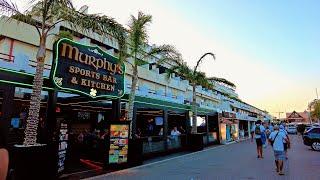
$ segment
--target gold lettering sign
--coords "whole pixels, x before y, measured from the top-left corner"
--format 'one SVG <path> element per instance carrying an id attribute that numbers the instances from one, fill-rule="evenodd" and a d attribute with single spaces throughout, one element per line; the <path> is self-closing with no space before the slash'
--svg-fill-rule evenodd
<path id="1" fill-rule="evenodd" d="M 83 94 L 93 97 L 118 97 L 124 95 L 124 76 L 125 68 L 123 64 L 120 64 L 118 59 L 108 54 L 99 48 L 80 44 L 76 42 L 66 39 L 61 39 L 54 45 L 54 54 L 55 58 L 53 75 L 54 79 L 59 80 L 59 84 L 54 80 L 54 83 L 58 88 Z"/>

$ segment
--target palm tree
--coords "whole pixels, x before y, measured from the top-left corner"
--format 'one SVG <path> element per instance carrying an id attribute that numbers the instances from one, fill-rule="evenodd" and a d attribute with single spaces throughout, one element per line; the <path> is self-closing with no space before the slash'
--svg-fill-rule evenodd
<path id="1" fill-rule="evenodd" d="M 312 119 L 314 119 L 316 121 L 320 119 L 320 101 L 318 100 L 314 100 L 316 101 L 312 102 L 313 110 L 311 111 L 311 115 Z M 310 108 L 311 110 L 311 105 Z"/>
<path id="2" fill-rule="evenodd" d="M 144 65 L 146 59 L 153 57 L 160 57 L 156 63 L 159 64 L 166 62 L 173 61 L 177 62 L 181 60 L 181 56 L 174 47 L 169 45 L 153 46 L 151 48 L 148 52 L 144 52 L 146 45 L 148 42 L 147 26 L 152 22 L 152 16 L 139 12 L 137 18 L 132 15 L 129 23 L 128 38 L 128 46 L 129 58 L 125 61 L 132 67 L 132 84 L 129 97 L 129 103 L 128 118 L 131 122 L 131 130 L 130 137 L 132 138 L 136 131 L 136 123 L 133 118 L 133 112 L 134 104 L 136 89 L 138 81 L 138 66 Z"/>
<path id="3" fill-rule="evenodd" d="M 44 63 L 46 56 L 46 44 L 48 36 L 50 36 L 53 29 L 59 24 L 63 22 L 69 24 L 71 28 L 77 29 L 87 33 L 93 31 L 103 36 L 107 34 L 110 34 L 115 37 L 118 41 L 120 49 L 120 59 L 124 57 L 125 41 L 125 31 L 123 27 L 114 20 L 106 16 L 100 16 L 96 14 L 87 14 L 81 11 L 77 11 L 74 7 L 71 0 L 42 0 L 38 1 L 30 0 L 31 8 L 24 12 L 20 12 L 15 4 L 6 0 L 0 0 L 0 13 L 8 15 L 13 19 L 32 25 L 36 28 L 39 36 L 39 47 L 36 56 L 37 63 L 35 76 L 33 82 L 33 91 L 32 91 L 25 134 L 24 144 L 25 146 L 37 144 L 37 129 L 39 120 L 39 116 L 41 96 L 41 91 L 43 84 L 43 79 Z"/>
<path id="4" fill-rule="evenodd" d="M 189 81 L 192 86 L 192 110 L 193 114 L 192 119 L 192 128 L 191 133 L 197 133 L 197 114 L 196 93 L 196 86 L 199 85 L 208 89 L 212 89 L 214 87 L 213 86 L 209 81 L 206 76 L 204 72 L 200 72 L 196 70 L 202 62 L 204 57 L 208 55 L 212 56 L 215 60 L 215 55 L 212 53 L 208 52 L 203 55 L 197 62 L 196 66 L 192 69 L 188 67 L 186 63 L 179 63 L 173 66 L 168 70 L 167 71 L 167 78 L 171 76 L 171 74 L 175 73 L 183 77 Z"/>

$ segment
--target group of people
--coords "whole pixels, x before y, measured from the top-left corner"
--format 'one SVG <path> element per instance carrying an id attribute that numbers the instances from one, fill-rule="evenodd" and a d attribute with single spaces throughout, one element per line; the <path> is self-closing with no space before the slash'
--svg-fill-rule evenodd
<path id="1" fill-rule="evenodd" d="M 75 162 L 79 160 L 79 158 L 86 159 L 88 159 L 98 161 L 105 158 L 109 148 L 110 142 L 110 136 L 109 131 L 108 129 L 104 129 L 98 130 L 95 129 L 90 132 L 88 130 L 84 130 L 78 134 L 74 134 L 71 130 L 69 136 L 68 147 L 70 154 L 70 161 L 75 161 Z"/>
<path id="2" fill-rule="evenodd" d="M 146 126 L 145 124 L 144 128 L 137 128 L 137 130 L 135 134 L 135 138 L 149 137 L 156 136 L 162 136 L 164 135 L 164 131 L 163 124 L 159 125 L 159 123 L 157 124 L 154 119 L 151 118 L 146 121 Z M 186 130 L 181 126 L 175 126 L 170 130 L 169 131 L 171 136 L 178 136 L 186 133 Z"/>
<path id="3" fill-rule="evenodd" d="M 274 153 L 276 168 L 277 173 L 280 175 L 284 175 L 283 168 L 283 164 L 284 160 L 288 159 L 287 150 L 290 146 L 290 140 L 284 124 L 277 125 L 273 125 L 273 124 L 268 125 L 260 120 L 258 120 L 251 130 L 251 131 L 252 142 L 254 137 L 255 138 L 257 147 L 257 158 L 263 158 L 263 148 L 267 146 L 268 142 L 272 146 Z"/>

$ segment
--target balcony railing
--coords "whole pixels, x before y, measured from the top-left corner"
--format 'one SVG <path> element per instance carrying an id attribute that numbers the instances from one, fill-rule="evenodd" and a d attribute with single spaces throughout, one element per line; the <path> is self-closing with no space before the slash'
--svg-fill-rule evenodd
<path id="1" fill-rule="evenodd" d="M 156 136 L 144 137 L 140 138 L 143 140 L 143 154 L 155 153 L 162 152 L 169 150 L 179 149 L 183 147 L 185 144 L 186 139 L 186 135 L 181 135 L 179 136 L 167 136 L 166 140 L 165 138 L 164 140 L 163 136 Z"/>

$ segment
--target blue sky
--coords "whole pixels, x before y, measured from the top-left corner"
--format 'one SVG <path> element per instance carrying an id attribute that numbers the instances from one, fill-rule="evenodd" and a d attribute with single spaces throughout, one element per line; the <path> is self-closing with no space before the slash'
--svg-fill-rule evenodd
<path id="1" fill-rule="evenodd" d="M 214 30 L 220 36 L 232 42 L 236 47 L 240 47 L 244 51 L 257 56 L 262 63 L 274 65 L 280 70 L 287 72 L 290 75 L 295 76 L 301 68 L 305 68 L 312 72 L 316 72 L 320 64 L 318 52 L 319 52 L 320 33 L 320 11 L 319 13 L 320 1 L 251 1 L 247 0 L 237 1 L 233 1 L 188 1 L 181 6 L 181 1 L 174 1 L 173 6 L 181 12 L 184 16 L 189 17 L 191 22 L 198 21 L 196 24 L 199 26 L 203 26 L 205 31 L 209 34 L 210 30 Z M 306 77 L 310 74 L 305 71 L 301 75 Z"/>
<path id="2" fill-rule="evenodd" d="M 320 5 L 320 1 L 251 1 L 247 0 L 237 1 L 183 1 L 172 1 L 167 0 L 166 5 L 175 10 L 182 16 L 187 18 L 190 23 L 201 28 L 202 33 L 208 37 L 213 36 L 219 37 L 219 40 L 228 42 L 235 53 L 240 51 L 245 54 L 251 57 L 249 61 L 253 61 L 263 67 L 268 67 L 268 73 L 255 77 L 263 81 L 269 77 L 271 72 L 281 76 L 281 78 L 275 78 L 270 82 L 267 81 L 268 85 L 275 89 L 275 93 L 268 94 L 263 92 L 255 99 L 250 97 L 250 91 L 261 91 L 258 87 L 239 93 L 241 98 L 242 94 L 253 103 L 272 112 L 283 111 L 287 112 L 294 110 L 302 111 L 306 109 L 307 102 L 315 97 L 315 88 L 320 86 L 319 80 L 320 70 L 319 50 L 320 40 L 320 14 L 319 9 Z M 235 72 L 230 78 L 237 82 Z M 216 56 L 220 57 L 218 51 Z M 275 101 L 266 101 L 270 99 Z"/>
<path id="3" fill-rule="evenodd" d="M 176 46 L 190 66 L 194 65 L 198 58 L 205 52 L 210 51 L 216 54 L 216 61 L 207 58 L 200 69 L 206 72 L 208 76 L 214 76 L 223 77 L 237 84 L 237 91 L 241 99 L 260 108 L 265 109 L 277 116 L 277 111 L 288 112 L 295 110 L 302 111 L 306 109 L 308 103 L 316 97 L 315 88 L 320 89 L 319 73 L 320 65 L 319 55 L 320 39 L 320 1 L 312 0 L 305 1 L 291 0 L 174 0 L 137 0 L 133 1 L 123 0 L 73 0 L 78 8 L 84 5 L 89 5 L 89 13 L 101 13 L 113 17 L 122 24 L 127 25 L 130 15 L 136 15 L 139 10 L 153 16 L 153 23 L 149 26 L 150 44 L 171 44 Z"/>

